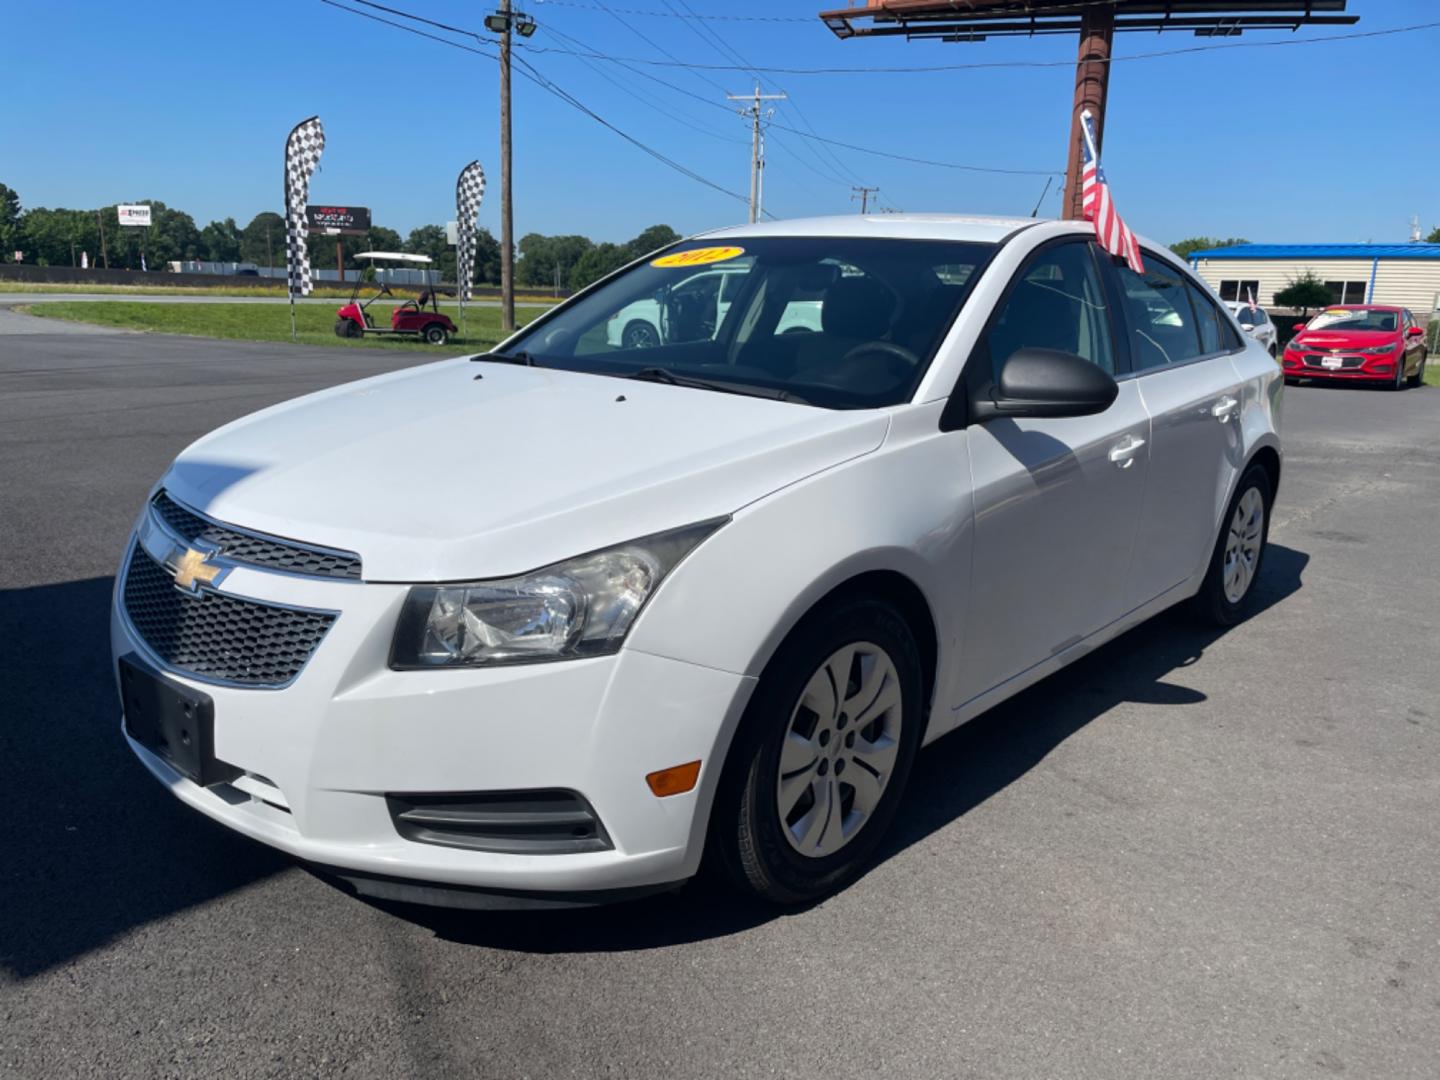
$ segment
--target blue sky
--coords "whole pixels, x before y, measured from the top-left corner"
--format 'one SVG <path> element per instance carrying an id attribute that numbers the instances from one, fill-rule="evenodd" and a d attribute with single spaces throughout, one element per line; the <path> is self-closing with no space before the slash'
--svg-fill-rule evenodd
<path id="1" fill-rule="evenodd" d="M 7 39 L 38 44 L 6 51 L 10 100 L 0 117 L 0 180 L 19 190 L 24 206 L 88 206 L 153 197 L 207 220 L 280 208 L 282 145 L 290 126 L 314 112 L 325 122 L 329 142 L 311 200 L 371 206 L 376 222 L 401 230 L 454 217 L 453 176 L 474 157 L 492 177 L 480 223 L 498 230 L 497 70 L 495 63 L 309 0 L 156 0 L 121 10 L 108 2 L 8 4 Z M 1440 29 L 1401 35 L 1280 48 L 1236 49 L 1116 63 L 1113 72 L 1104 164 L 1122 209 L 1135 230 L 1167 242 L 1199 233 L 1275 242 L 1404 240 L 1412 213 L 1429 229 L 1440 222 L 1440 141 L 1433 134 L 1434 90 L 1425 80 Z M 898 66 L 1019 60 L 1062 62 L 1053 67 L 927 73 L 766 76 L 765 90 L 788 90 L 775 122 L 847 142 L 905 155 L 1022 170 L 1063 170 L 1072 86 L 1074 39 L 995 40 L 979 44 L 838 40 L 812 17 L 825 0 L 687 0 L 697 14 L 790 16 L 801 22 L 711 21 L 704 23 L 749 64 L 761 66 Z M 748 187 L 748 129 L 724 107 L 723 91 L 748 92 L 754 79 L 745 72 L 643 67 L 704 102 L 619 67 L 541 50 L 585 46 L 608 55 L 710 64 L 733 63 L 693 20 L 628 11 L 687 10 L 671 0 L 524 0 L 540 27 L 523 55 L 546 76 L 617 126 L 722 186 L 742 194 Z M 666 168 L 580 112 L 517 76 L 515 98 L 516 229 L 621 241 L 659 222 L 687 232 L 744 220 L 745 205 Z M 1029 214 L 1044 186 L 1044 177 L 973 173 L 912 164 L 818 144 L 777 128 L 770 136 L 765 206 L 780 217 L 853 211 L 849 183 L 878 185 L 882 204 L 907 210 Z M 1350 0 L 1361 32 L 1440 20 L 1434 0 Z M 478 30 L 488 4 L 462 0 L 386 0 L 387 5 Z M 1136 35 L 1118 37 L 1116 56 L 1205 43 L 1192 37 Z M 1247 33 L 1244 42 L 1299 40 L 1341 31 Z M 1054 186 L 1041 213 L 1059 213 Z"/>

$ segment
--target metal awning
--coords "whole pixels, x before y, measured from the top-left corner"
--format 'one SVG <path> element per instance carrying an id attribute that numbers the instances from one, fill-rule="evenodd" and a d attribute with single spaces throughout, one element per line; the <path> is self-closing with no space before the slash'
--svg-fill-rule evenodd
<path id="1" fill-rule="evenodd" d="M 819 17 L 839 38 L 862 37 L 932 38 L 947 41 L 984 41 L 987 37 L 1032 36 L 1080 33 L 1086 8 L 1097 6 L 1095 0 L 869 0 L 868 4 L 823 12 Z M 1360 16 L 1345 14 L 1346 0 L 1114 0 L 1115 32 L 1191 32 L 1198 37 L 1235 36 L 1247 30 L 1296 30 L 1303 26 L 1346 26 L 1355 24 Z"/>

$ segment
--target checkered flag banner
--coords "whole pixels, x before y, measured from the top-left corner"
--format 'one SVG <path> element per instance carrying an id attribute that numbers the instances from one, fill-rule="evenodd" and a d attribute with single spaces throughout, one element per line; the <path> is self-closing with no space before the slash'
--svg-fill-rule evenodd
<path id="1" fill-rule="evenodd" d="M 291 297 L 308 295 L 313 290 L 307 244 L 308 230 L 306 211 L 310 178 L 317 166 L 325 146 L 325 137 L 322 123 L 317 115 L 299 123 L 287 137 L 285 152 L 285 189 L 288 291 Z"/>
<path id="2" fill-rule="evenodd" d="M 486 186 L 485 175 L 479 161 L 471 161 L 458 175 L 456 187 L 457 227 L 457 283 L 461 301 L 469 301 L 471 297 L 476 241 L 476 222 Z"/>

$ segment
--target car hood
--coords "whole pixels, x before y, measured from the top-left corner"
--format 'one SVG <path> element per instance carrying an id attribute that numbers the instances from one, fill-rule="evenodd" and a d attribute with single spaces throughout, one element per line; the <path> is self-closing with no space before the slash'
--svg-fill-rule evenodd
<path id="1" fill-rule="evenodd" d="M 1364 348 L 1396 343 L 1399 339 L 1399 334 L 1393 331 L 1354 330 L 1350 331 L 1331 331 L 1322 329 L 1302 332 L 1292 340 L 1292 345 L 1320 349 L 1353 348 Z"/>
<path id="2" fill-rule="evenodd" d="M 889 426 L 887 413 L 870 411 L 835 411 L 759 398 L 601 376 L 458 359 L 363 380 L 283 403 L 232 423 L 195 442 L 176 459 L 162 484 L 177 499 L 227 524 L 360 554 L 368 580 L 425 581 L 506 576 L 642 536 L 727 514 L 805 477 L 878 448 Z"/>

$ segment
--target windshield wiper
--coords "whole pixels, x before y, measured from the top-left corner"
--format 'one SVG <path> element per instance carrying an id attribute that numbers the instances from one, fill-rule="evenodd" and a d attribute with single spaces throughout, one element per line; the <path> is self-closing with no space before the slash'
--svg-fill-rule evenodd
<path id="1" fill-rule="evenodd" d="M 806 400 L 785 390 L 725 382 L 678 374 L 664 367 L 651 366 L 620 376 L 629 379 L 661 383 L 669 385 L 760 397 L 799 404 L 810 404 Z"/>
<path id="2" fill-rule="evenodd" d="M 475 355 L 470 358 L 471 363 L 481 361 L 506 363 L 524 366 L 535 366 L 535 359 L 527 352 L 522 351 L 511 354 L 504 354 L 492 352 L 483 353 Z"/>

